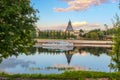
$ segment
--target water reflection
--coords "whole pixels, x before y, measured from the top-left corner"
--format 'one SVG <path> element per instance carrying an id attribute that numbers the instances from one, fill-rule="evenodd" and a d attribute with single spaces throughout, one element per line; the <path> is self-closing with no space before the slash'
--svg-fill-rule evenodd
<path id="1" fill-rule="evenodd" d="M 66 48 L 60 49 L 55 49 L 38 47 L 34 47 L 33 49 L 32 47 L 26 55 L 22 54 L 20 54 L 17 58 L 13 58 L 13 55 L 12 57 L 7 59 L 3 59 L 3 61 L 0 65 L 0 70 L 3 70 L 7 72 L 18 73 L 41 73 L 45 74 L 54 73 L 60 73 L 66 70 L 89 70 L 102 71 L 109 72 L 109 68 L 108 66 L 110 63 L 111 58 L 109 53 L 110 53 L 111 48 L 93 47 L 77 47 L 64 49 Z M 26 68 L 28 69 L 23 69 Z"/>
<path id="2" fill-rule="evenodd" d="M 15 68 L 16 66 L 20 66 L 24 68 L 28 68 L 30 66 L 28 65 L 35 64 L 35 62 L 30 61 L 26 61 L 12 57 L 4 60 L 3 61 L 0 65 L 0 71 L 4 71 L 6 69 L 11 68 Z"/>
<path id="3" fill-rule="evenodd" d="M 96 56 L 100 56 L 102 54 L 107 54 L 108 56 L 109 52 L 110 54 L 111 48 L 107 48 L 97 47 L 91 47 L 93 48 L 89 47 L 82 47 L 84 48 L 80 48 L 79 51 L 80 53 L 84 53 L 82 52 L 84 51 Z"/>
<path id="4" fill-rule="evenodd" d="M 65 54 L 66 60 L 67 60 L 67 64 L 70 65 L 72 57 L 75 55 L 85 56 L 89 53 L 91 55 L 95 56 L 99 56 L 103 54 L 106 55 L 110 55 L 108 53 L 110 52 L 111 48 L 107 48 L 95 47 L 90 48 L 92 47 L 74 47 L 73 50 L 68 50 L 70 51 L 65 50 L 67 51 L 63 50 L 56 50 L 41 48 L 36 48 L 36 50 L 40 55 L 41 53 L 44 54 L 56 55 L 59 54 Z"/>
<path id="5" fill-rule="evenodd" d="M 38 52 L 36 53 L 42 54 L 40 53 L 49 54 L 54 54 L 52 55 L 64 53 L 66 57 L 68 65 L 69 64 L 70 64 L 72 56 L 75 54 L 79 54 L 83 56 L 84 56 L 88 53 L 90 53 L 92 55 L 97 56 L 101 56 L 99 55 L 104 54 L 109 55 L 111 48 L 107 48 L 97 47 L 74 47 L 73 49 L 69 50 L 61 50 L 49 49 L 40 47 L 39 49 L 37 46 L 36 50 L 34 47 L 35 52 L 34 50 L 34 53 Z M 33 51 L 33 50 L 32 49 L 32 51 Z"/>

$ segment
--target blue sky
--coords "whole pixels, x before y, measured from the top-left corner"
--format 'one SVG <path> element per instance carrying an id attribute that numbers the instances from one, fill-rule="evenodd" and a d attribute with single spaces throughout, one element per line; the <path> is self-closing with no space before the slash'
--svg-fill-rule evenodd
<path id="1" fill-rule="evenodd" d="M 53 29 L 64 30 L 66 27 L 69 20 L 69 18 L 72 22 L 73 28 L 77 30 L 81 29 L 85 29 L 85 30 L 89 29 L 93 29 L 98 28 L 104 29 L 104 24 L 108 24 L 110 28 L 112 25 L 112 21 L 110 20 L 114 18 L 112 17 L 115 16 L 116 12 L 120 17 L 120 11 L 118 7 L 118 3 L 120 3 L 116 0 L 31 0 L 31 4 L 34 8 L 39 10 L 41 12 L 38 15 L 40 20 L 38 20 L 37 25 L 41 30 L 46 29 Z"/>

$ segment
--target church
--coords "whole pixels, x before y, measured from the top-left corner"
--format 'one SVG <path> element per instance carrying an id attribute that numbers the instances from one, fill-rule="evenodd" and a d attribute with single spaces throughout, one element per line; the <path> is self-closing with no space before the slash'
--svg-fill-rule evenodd
<path id="1" fill-rule="evenodd" d="M 72 24 L 71 20 L 69 20 L 67 27 L 65 31 L 67 32 L 71 32 L 69 33 L 72 34 L 76 36 L 78 39 L 79 37 L 79 30 L 74 30 Z"/>
<path id="2" fill-rule="evenodd" d="M 68 25 L 66 29 L 66 31 L 74 32 L 72 31 L 74 31 L 71 23 L 71 20 L 69 20 Z"/>

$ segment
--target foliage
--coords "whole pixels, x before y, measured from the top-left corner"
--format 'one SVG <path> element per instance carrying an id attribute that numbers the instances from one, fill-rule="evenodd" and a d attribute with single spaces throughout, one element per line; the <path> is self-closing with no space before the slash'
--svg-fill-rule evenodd
<path id="1" fill-rule="evenodd" d="M 96 30 L 92 30 L 85 34 L 84 33 L 84 38 L 90 39 L 93 40 L 99 40 L 97 39 L 102 40 L 103 40 L 104 36 L 104 32 L 99 29 L 94 29 Z"/>
<path id="2" fill-rule="evenodd" d="M 86 78 L 92 79 L 103 78 L 107 78 L 111 80 L 119 80 L 120 76 L 120 73 L 110 73 L 100 72 L 86 71 L 68 71 L 70 72 L 65 72 L 61 74 L 51 74 L 47 75 L 37 74 L 12 74 L 0 73 L 0 76 L 3 77 L 8 78 L 6 79 L 13 80 L 20 79 L 29 80 L 30 78 L 30 80 L 34 79 L 32 80 L 37 79 L 45 79 L 54 80 L 52 79 L 57 80 L 82 80 L 80 79 L 85 80 L 86 80 Z"/>
<path id="3" fill-rule="evenodd" d="M 106 35 L 112 35 L 110 36 L 114 35 L 115 31 L 115 28 L 110 28 L 112 29 L 107 29 L 106 33 L 108 34 Z"/>
<path id="4" fill-rule="evenodd" d="M 65 32 L 52 30 L 48 30 L 46 31 L 40 31 L 39 34 L 38 38 L 43 38 L 43 39 L 47 38 L 52 39 L 66 39 L 75 38 L 77 37 L 69 32 Z"/>
<path id="5" fill-rule="evenodd" d="M 83 37 L 84 32 L 81 28 L 79 31 L 79 36 L 82 37 Z"/>
<path id="6" fill-rule="evenodd" d="M 37 20 L 36 13 L 35 15 L 36 11 L 32 6 L 31 8 L 30 3 L 30 1 L 28 0 L 0 0 L 0 57 L 7 57 L 13 55 L 19 55 L 17 54 L 21 52 L 25 52 L 27 51 L 26 47 L 27 48 L 33 44 L 33 41 L 32 34 L 35 29 L 34 26 L 34 24 Z"/>
<path id="7" fill-rule="evenodd" d="M 109 66 L 116 71 L 120 71 L 120 19 L 118 15 L 116 15 L 115 20 L 113 25 L 114 27 L 115 32 L 114 35 L 113 42 L 114 40 L 114 45 L 112 51 L 112 55 L 111 55 L 113 63 L 112 62 Z"/>
<path id="8" fill-rule="evenodd" d="M 91 40 L 105 40 L 107 37 L 111 37 L 112 38 L 115 32 L 115 28 L 108 28 L 108 26 L 105 24 L 105 26 L 107 26 L 107 29 L 106 30 L 95 29 L 88 32 L 88 33 L 85 33 L 84 35 L 81 35 L 81 34 L 83 34 L 83 32 L 80 32 L 80 36 L 83 37 L 85 39 L 86 38 L 86 39 L 91 39 Z M 81 31 L 81 30 L 80 30 Z"/>

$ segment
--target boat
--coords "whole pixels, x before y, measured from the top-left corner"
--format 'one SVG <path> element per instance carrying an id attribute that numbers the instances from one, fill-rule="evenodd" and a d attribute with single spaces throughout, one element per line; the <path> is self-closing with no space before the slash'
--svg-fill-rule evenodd
<path id="1" fill-rule="evenodd" d="M 50 42 L 42 44 L 42 47 L 66 47 L 64 46 L 68 47 L 72 46 L 73 48 L 73 43 L 62 41 L 53 41 L 55 42 Z"/>

